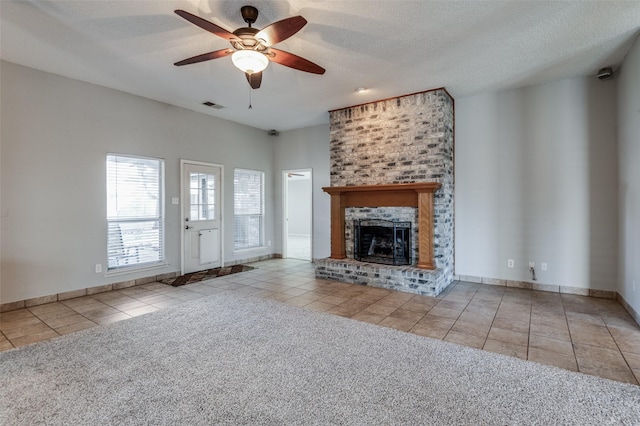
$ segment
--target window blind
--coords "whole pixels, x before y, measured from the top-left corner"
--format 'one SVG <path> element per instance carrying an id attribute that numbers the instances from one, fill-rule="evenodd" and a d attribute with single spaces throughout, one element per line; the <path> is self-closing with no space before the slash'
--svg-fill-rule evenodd
<path id="1" fill-rule="evenodd" d="M 163 214 L 164 182 L 164 160 L 157 159 L 108 154 L 107 159 L 107 212 L 108 234 L 107 242 L 108 270 L 137 267 L 164 262 L 164 219 Z"/>
<path id="2" fill-rule="evenodd" d="M 234 171 L 234 249 L 239 250 L 253 248 L 263 246 L 264 232 L 264 172 L 252 170 L 236 169 Z"/>

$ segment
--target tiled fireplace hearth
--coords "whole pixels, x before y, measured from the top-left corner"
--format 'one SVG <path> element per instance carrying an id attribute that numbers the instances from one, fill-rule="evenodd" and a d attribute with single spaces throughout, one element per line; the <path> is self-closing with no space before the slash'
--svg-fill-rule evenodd
<path id="1" fill-rule="evenodd" d="M 316 261 L 316 277 L 400 290 L 435 296 L 447 287 L 453 280 L 453 100 L 443 88 L 430 91 L 343 109 L 330 112 L 331 140 L 331 186 L 322 189 L 331 196 L 331 257 Z M 411 222 L 411 265 L 397 266 L 355 260 L 353 250 L 354 220 L 374 220 L 379 219 Z"/>

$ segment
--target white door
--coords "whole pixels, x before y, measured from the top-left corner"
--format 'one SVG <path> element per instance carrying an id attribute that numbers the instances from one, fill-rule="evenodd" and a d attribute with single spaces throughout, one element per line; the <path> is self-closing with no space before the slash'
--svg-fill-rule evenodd
<path id="1" fill-rule="evenodd" d="M 222 178 L 222 167 L 217 165 L 184 161 L 181 162 L 182 176 L 182 253 L 182 274 L 220 267 L 222 264 L 222 206 L 221 202 Z"/>
<path id="2" fill-rule="evenodd" d="M 283 172 L 284 189 L 283 187 L 284 196 L 283 251 L 283 257 L 305 260 L 312 260 L 312 173 L 311 169 L 305 169 L 303 170 L 289 170 Z"/>

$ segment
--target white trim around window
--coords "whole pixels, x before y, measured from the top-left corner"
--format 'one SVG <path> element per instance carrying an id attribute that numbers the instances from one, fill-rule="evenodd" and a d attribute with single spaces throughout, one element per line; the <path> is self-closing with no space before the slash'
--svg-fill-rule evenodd
<path id="1" fill-rule="evenodd" d="M 117 154 L 108 154 L 106 159 L 107 167 L 107 274 L 152 268 L 165 265 L 164 180 L 164 160 L 155 158 L 141 157 Z"/>

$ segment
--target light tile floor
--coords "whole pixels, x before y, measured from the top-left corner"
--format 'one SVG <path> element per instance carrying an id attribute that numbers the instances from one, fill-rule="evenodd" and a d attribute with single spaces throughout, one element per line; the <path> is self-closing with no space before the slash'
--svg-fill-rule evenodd
<path id="1" fill-rule="evenodd" d="M 437 298 L 351 284 L 315 279 L 313 263 L 289 259 L 273 260 L 254 263 L 258 269 L 176 288 L 159 283 L 154 283 L 12 311 L 0 314 L 0 350 L 6 350 L 85 329 L 126 319 L 224 291 L 231 291 L 270 299 L 312 310 L 325 312 L 425 336 L 637 385 L 640 378 L 640 328 L 618 302 L 610 300 L 459 282 L 453 284 Z"/>

